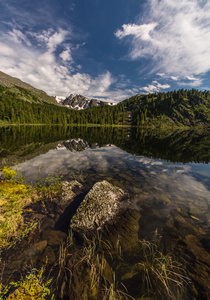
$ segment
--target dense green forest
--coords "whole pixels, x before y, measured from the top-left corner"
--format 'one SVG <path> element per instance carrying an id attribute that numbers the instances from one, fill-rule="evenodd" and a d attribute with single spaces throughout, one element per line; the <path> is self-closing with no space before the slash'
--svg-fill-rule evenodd
<path id="1" fill-rule="evenodd" d="M 188 90 L 181 89 L 181 90 L 164 93 L 151 94 L 142 96 L 138 95 L 134 96 L 129 99 L 124 101 L 125 107 L 132 112 L 133 125 L 143 125 L 148 124 L 152 125 L 164 123 L 178 125 L 184 125 L 189 126 L 201 124 L 208 124 L 210 121 L 210 91 L 199 91 L 194 89 Z"/>
<path id="2" fill-rule="evenodd" d="M 101 107 L 92 107 L 88 109 L 81 111 L 71 109 L 57 105 L 41 102 L 39 100 L 36 96 L 30 94 L 28 90 L 23 88 L 17 87 L 21 91 L 21 95 L 11 91 L 6 86 L 0 86 L 0 120 L 5 121 L 10 123 L 25 124 L 91 124 L 128 124 L 128 112 L 124 110 L 124 105 L 118 105 L 114 107 L 108 105 Z M 26 101 L 21 99 L 23 98 L 25 99 L 30 97 L 30 101 Z"/>
<path id="3" fill-rule="evenodd" d="M 0 85 L 0 123 L 25 124 L 62 124 L 66 125 L 73 124 L 119 125 L 152 126 L 159 126 L 163 125 L 172 126 L 185 126 L 208 125 L 210 121 L 210 91 L 184 90 L 185 89 L 164 93 L 157 93 L 146 95 L 136 95 L 114 106 L 105 105 L 100 107 L 91 107 L 80 111 L 67 108 L 60 105 L 56 105 L 44 102 L 40 102 L 39 98 L 26 89 L 17 86 L 18 93 L 5 86 Z"/>

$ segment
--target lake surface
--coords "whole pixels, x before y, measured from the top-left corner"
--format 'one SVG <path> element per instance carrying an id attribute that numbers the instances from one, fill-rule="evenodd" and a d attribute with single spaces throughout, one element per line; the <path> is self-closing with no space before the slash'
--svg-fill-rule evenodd
<path id="1" fill-rule="evenodd" d="M 125 186 L 131 193 L 136 194 L 137 189 L 148 191 L 162 185 L 162 190 L 171 193 L 175 192 L 184 195 L 184 193 L 199 194 L 194 190 L 199 188 L 201 193 L 208 194 L 210 187 L 210 131 L 180 131 L 169 131 L 121 128 L 81 127 L 70 127 L 22 126 L 14 127 L 0 128 L 0 154 L 1 164 L 17 164 L 17 170 L 24 173 L 30 183 L 54 175 L 63 176 L 64 179 L 71 179 L 75 177 L 79 177 L 89 185 L 99 180 L 106 179 L 121 186 Z"/>
<path id="2" fill-rule="evenodd" d="M 47 176 L 62 176 L 63 180 L 77 179 L 82 182 L 88 189 L 96 182 L 104 179 L 116 185 L 129 191 L 132 196 L 131 206 L 135 207 L 141 202 L 150 201 L 170 203 L 168 209 L 185 206 L 199 218 L 201 214 L 206 214 L 206 223 L 209 219 L 210 189 L 210 133 L 206 131 L 195 131 L 191 130 L 185 131 L 166 131 L 145 129 L 86 127 L 70 127 L 23 126 L 15 127 L 0 128 L 0 155 L 2 164 L 16 163 L 16 169 L 24 175 L 27 181 L 31 183 L 46 179 Z"/>
<path id="3" fill-rule="evenodd" d="M 23 127 L 14 127 L 0 128 L 0 151 L 1 165 L 15 164 L 17 170 L 23 174 L 28 182 L 33 183 L 45 179 L 49 176 L 62 176 L 62 180 L 69 180 L 76 179 L 82 183 L 88 191 L 96 181 L 106 180 L 126 190 L 131 194 L 131 201 L 127 208 L 141 212 L 139 224 L 139 237 L 151 239 L 156 229 L 164 237 L 163 244 L 166 250 L 174 252 L 181 262 L 186 264 L 190 263 L 190 257 L 199 261 L 198 266 L 189 274 L 202 285 L 202 278 L 207 276 L 205 270 L 202 275 L 196 273 L 200 267 L 199 263 L 209 268 L 206 256 L 209 252 L 210 189 L 210 132 L 202 130 L 197 131 L 191 130 L 161 131 L 163 130 L 101 127 L 57 127 L 35 126 Z M 197 277 L 201 277 L 200 282 Z"/>

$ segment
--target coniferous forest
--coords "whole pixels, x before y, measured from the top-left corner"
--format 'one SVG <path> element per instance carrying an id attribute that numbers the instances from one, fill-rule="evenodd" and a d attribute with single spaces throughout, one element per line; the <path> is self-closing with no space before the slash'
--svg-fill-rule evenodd
<path id="1" fill-rule="evenodd" d="M 210 121 L 210 91 L 186 90 L 182 89 L 177 91 L 173 91 L 165 93 L 157 93 L 146 95 L 137 95 L 125 100 L 114 106 L 105 105 L 100 107 L 91 107 L 80 111 L 72 109 L 59 105 L 48 103 L 42 101 L 28 90 L 17 86 L 18 93 L 6 86 L 0 85 L 0 122 L 14 124 L 60 124 L 69 125 L 73 124 L 118 125 L 153 126 L 187 126 L 208 125 Z"/>

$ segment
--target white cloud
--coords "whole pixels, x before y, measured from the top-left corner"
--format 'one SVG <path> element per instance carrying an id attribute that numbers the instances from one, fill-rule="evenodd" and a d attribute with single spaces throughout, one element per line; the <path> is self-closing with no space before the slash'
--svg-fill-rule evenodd
<path id="1" fill-rule="evenodd" d="M 71 55 L 71 50 L 68 46 L 59 56 L 61 57 L 63 61 L 72 61 L 73 59 Z"/>
<path id="2" fill-rule="evenodd" d="M 77 63 L 74 59 L 74 52 L 80 47 L 86 44 L 82 43 L 74 45 L 66 42 L 69 40 L 69 32 L 59 29 L 55 32 L 52 28 L 37 33 L 29 31 L 24 33 L 19 30 L 13 29 L 0 37 L 0 59 L 1 63 L 0 70 L 12 76 L 17 77 L 35 87 L 43 90 L 50 95 L 60 95 L 65 97 L 70 94 L 82 94 L 89 98 L 97 98 L 111 102 L 118 102 L 130 97 L 137 93 L 136 87 L 130 88 L 130 80 L 119 75 L 119 78 L 114 78 L 112 74 L 106 70 L 97 76 L 93 77 L 86 73 L 82 72 L 82 66 Z"/>
<path id="3" fill-rule="evenodd" d="M 157 73 L 158 76 L 163 77 L 165 76 L 165 73 Z"/>
<path id="4" fill-rule="evenodd" d="M 60 30 L 58 31 L 60 32 L 55 32 L 54 34 L 49 37 L 47 44 L 48 48 L 50 51 L 54 51 L 58 45 L 62 43 L 65 39 L 65 37 L 67 33 L 66 31 Z"/>
<path id="5" fill-rule="evenodd" d="M 123 30 L 117 30 L 115 34 L 118 38 L 122 39 L 124 37 L 129 35 L 133 35 L 140 39 L 144 41 L 148 41 L 152 39 L 151 38 L 150 34 L 155 28 L 158 24 L 156 23 L 152 23 L 148 24 L 145 24 L 141 25 L 131 24 L 123 25 Z"/>
<path id="6" fill-rule="evenodd" d="M 124 24 L 121 30 L 117 30 L 115 34 L 120 39 L 130 35 L 132 39 L 129 43 L 131 48 L 129 54 L 132 59 L 137 59 L 149 57 L 153 66 L 153 72 L 165 73 L 168 77 L 172 76 L 182 78 L 189 76 L 195 76 L 206 72 L 210 70 L 210 24 L 209 20 L 210 12 L 210 2 L 203 0 L 149 0 L 149 5 L 144 16 L 144 19 L 139 17 L 137 24 Z"/>
<path id="7" fill-rule="evenodd" d="M 27 46 L 31 46 L 31 44 L 29 40 L 27 38 L 20 30 L 14 29 L 13 30 L 9 32 L 9 38 L 13 41 L 18 44 L 21 44 L 23 40 L 25 42 Z"/>
<path id="8" fill-rule="evenodd" d="M 141 90 L 147 93 L 151 93 L 158 92 L 163 89 L 167 89 L 171 87 L 170 86 L 169 84 L 161 84 L 156 81 L 153 81 L 152 84 L 150 84 L 147 86 L 141 88 Z"/>
<path id="9" fill-rule="evenodd" d="M 179 80 L 177 79 L 179 78 L 175 76 L 171 76 L 170 78 L 175 81 Z"/>
<path id="10" fill-rule="evenodd" d="M 109 89 L 111 85 L 116 81 L 109 71 L 105 71 L 94 78 L 85 73 L 75 73 L 72 65 L 74 62 L 72 55 L 70 45 L 65 44 L 65 40 L 68 33 L 65 31 L 60 29 L 56 32 L 50 29 L 37 34 L 38 33 L 29 32 L 24 34 L 17 30 L 13 30 L 0 39 L 0 51 L 1 71 L 13 76 L 17 77 L 26 82 L 36 87 L 45 91 L 50 95 L 60 95 L 65 96 L 72 93 L 79 94 L 83 94 L 88 97 L 101 97 L 113 101 L 112 93 Z M 125 91 L 115 91 L 113 94 L 116 100 L 123 100 Z M 29 38 L 38 42 L 34 48 L 29 41 Z M 60 51 L 59 56 L 61 60 L 56 59 L 58 50 Z M 78 69 L 82 67 L 79 65 Z M 18 42 L 18 48 L 16 45 Z"/>
<path id="11" fill-rule="evenodd" d="M 0 56 L 3 57 L 4 57 L 4 55 L 10 56 L 14 56 L 15 54 L 15 50 L 13 49 L 9 46 L 5 44 L 0 42 Z M 2 65 L 2 60 L 1 63 Z"/>
<path id="12" fill-rule="evenodd" d="M 189 86 L 193 87 L 197 87 L 201 85 L 203 81 L 202 78 L 198 77 L 190 76 L 185 76 L 187 77 L 183 78 L 183 81 L 178 83 L 181 85 L 185 85 L 187 84 Z"/>
<path id="13" fill-rule="evenodd" d="M 39 42 L 42 47 L 44 46 L 49 50 L 47 51 L 53 52 L 55 51 L 58 45 L 62 44 L 66 38 L 66 37 L 71 33 L 65 30 L 61 29 L 60 29 L 56 32 L 51 28 L 47 30 L 43 30 L 41 33 L 29 32 L 27 34 L 33 37 Z"/>

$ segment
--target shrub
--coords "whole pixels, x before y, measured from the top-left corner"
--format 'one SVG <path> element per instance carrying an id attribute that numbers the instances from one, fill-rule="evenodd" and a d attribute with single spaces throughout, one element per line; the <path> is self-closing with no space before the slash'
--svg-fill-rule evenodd
<path id="1" fill-rule="evenodd" d="M 9 181 L 14 179 L 14 178 L 17 174 L 17 172 L 10 167 L 11 168 L 4 167 L 2 173 L 3 176 L 5 180 Z"/>

